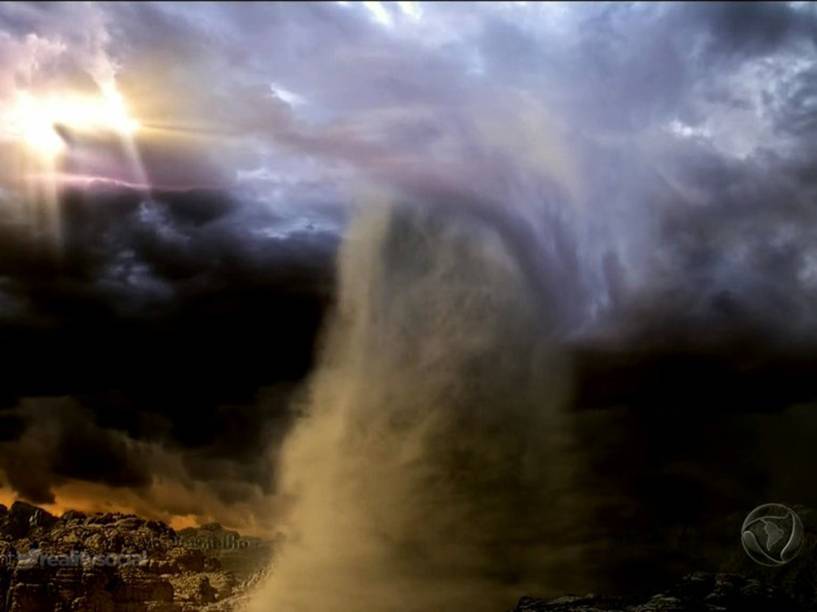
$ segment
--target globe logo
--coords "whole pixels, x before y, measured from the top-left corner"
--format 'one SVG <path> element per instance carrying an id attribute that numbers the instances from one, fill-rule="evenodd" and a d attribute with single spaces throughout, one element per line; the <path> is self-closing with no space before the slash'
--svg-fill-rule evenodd
<path id="1" fill-rule="evenodd" d="M 793 510 L 782 504 L 770 503 L 755 508 L 744 520 L 741 531 L 741 538 L 743 547 L 748 556 L 757 563 L 769 567 L 777 567 L 785 565 L 791 561 L 800 553 L 804 540 L 804 529 L 800 518 Z"/>

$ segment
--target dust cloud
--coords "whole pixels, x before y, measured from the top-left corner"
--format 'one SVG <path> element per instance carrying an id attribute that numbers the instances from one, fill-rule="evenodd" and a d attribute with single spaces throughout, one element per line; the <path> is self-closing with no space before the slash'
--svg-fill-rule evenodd
<path id="1" fill-rule="evenodd" d="M 565 409 L 571 392 L 571 360 L 561 348 L 554 305 L 544 302 L 546 293 L 531 287 L 523 250 L 509 248 L 501 228 L 465 210 L 400 205 L 366 210 L 351 226 L 339 255 L 339 297 L 326 329 L 318 365 L 305 392 L 304 413 L 287 440 L 281 455 L 280 484 L 293 501 L 287 525 L 288 541 L 274 563 L 270 579 L 253 602 L 254 611 L 339 612 L 443 609 L 462 605 L 471 610 L 495 610 L 510 606 L 524 592 L 559 592 L 584 583 L 577 569 L 589 553 L 585 503 L 577 489 L 582 463 Z"/>

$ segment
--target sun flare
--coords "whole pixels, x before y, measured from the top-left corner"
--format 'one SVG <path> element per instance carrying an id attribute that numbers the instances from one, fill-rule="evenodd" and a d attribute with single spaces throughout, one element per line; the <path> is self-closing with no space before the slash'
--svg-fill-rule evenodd
<path id="1" fill-rule="evenodd" d="M 74 177 L 90 175 L 102 179 L 124 176 L 135 184 L 144 186 L 148 182 L 135 140 L 140 124 L 131 114 L 115 83 L 100 84 L 96 93 L 62 89 L 41 90 L 19 89 L 0 102 L 0 145 L 8 165 L 19 169 L 19 186 L 27 203 L 26 219 L 37 235 L 43 237 L 59 252 L 62 242 L 62 215 L 58 201 L 62 182 L 70 182 Z"/>
<path id="2" fill-rule="evenodd" d="M 44 160 L 53 160 L 66 150 L 67 145 L 59 130 L 61 126 L 76 134 L 95 134 L 110 133 L 131 137 L 140 126 L 130 114 L 120 93 L 111 88 L 96 95 L 81 94 L 73 92 L 55 92 L 35 95 L 27 91 L 18 92 L 15 102 L 7 113 L 5 128 L 15 140 L 19 141 L 32 153 Z"/>

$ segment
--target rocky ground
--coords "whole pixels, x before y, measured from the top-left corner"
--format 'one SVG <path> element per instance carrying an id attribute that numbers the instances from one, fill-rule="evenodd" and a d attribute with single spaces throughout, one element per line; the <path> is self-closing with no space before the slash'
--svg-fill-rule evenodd
<path id="1" fill-rule="evenodd" d="M 70 510 L 58 518 L 41 509 L 22 502 L 15 502 L 10 509 L 0 504 L 0 612 L 80 611 L 85 612 L 227 612 L 239 609 L 252 586 L 260 579 L 271 553 L 270 547 L 260 540 L 243 538 L 216 525 L 176 532 L 164 523 L 118 513 L 86 514 Z M 224 567 L 220 558 L 231 552 L 252 562 L 239 571 Z"/>
<path id="2" fill-rule="evenodd" d="M 665 591 L 643 599 L 607 597 L 590 594 L 583 596 L 567 596 L 552 600 L 544 600 L 527 597 L 522 598 L 512 612 L 728 612 L 802 612 L 815 609 L 800 606 L 778 589 L 755 579 L 733 574 L 694 573 L 687 576 L 678 583 Z"/>
<path id="3" fill-rule="evenodd" d="M 69 510 L 59 518 L 21 501 L 8 508 L 0 504 L 0 612 L 240 612 L 254 587 L 264 577 L 272 552 L 272 543 L 244 537 L 217 524 L 176 531 L 161 522 L 118 513 L 85 514 Z M 567 596 L 549 600 L 523 597 L 511 612 L 809 612 L 817 609 L 817 567 L 812 560 L 817 552 L 817 542 L 810 533 L 817 516 L 806 509 L 799 509 L 809 534 L 801 557 L 785 567 L 766 572 L 739 554 L 720 565 L 722 573 L 692 573 L 670 587 L 645 597 Z"/>
<path id="4" fill-rule="evenodd" d="M 805 538 L 799 556 L 785 566 L 774 568 L 763 567 L 750 560 L 736 540 L 745 515 L 739 514 L 722 517 L 699 531 L 690 530 L 685 538 L 689 553 L 700 552 L 695 560 L 691 553 L 686 559 L 685 566 L 708 571 L 689 574 L 670 587 L 653 589 L 648 585 L 642 585 L 641 591 L 650 595 L 634 597 L 611 597 L 598 595 L 568 596 L 549 600 L 523 596 L 512 612 L 813 612 L 817 611 L 817 510 L 795 504 L 794 508 L 805 526 Z"/>

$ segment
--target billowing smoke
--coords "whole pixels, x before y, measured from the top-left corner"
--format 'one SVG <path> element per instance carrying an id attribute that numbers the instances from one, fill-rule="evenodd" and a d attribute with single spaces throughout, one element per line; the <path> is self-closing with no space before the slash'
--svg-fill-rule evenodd
<path id="1" fill-rule="evenodd" d="M 400 206 L 366 212 L 352 226 L 340 255 L 339 298 L 327 331 L 321 361 L 307 391 L 306 411 L 282 450 L 281 486 L 295 501 L 289 520 L 289 542 L 275 563 L 271 582 L 259 593 L 255 610 L 333 611 L 440 610 L 446 605 L 489 610 L 504 609 L 524 587 L 537 592 L 562 589 L 582 579 L 574 570 L 593 542 L 582 532 L 586 508 L 575 493 L 573 474 L 582 464 L 571 443 L 570 423 L 563 411 L 571 390 L 571 368 L 558 336 L 558 309 L 530 284 L 522 251 L 509 249 L 501 230 L 465 210 Z M 567 562 L 572 567 L 569 576 L 559 569 Z"/>
<path id="2" fill-rule="evenodd" d="M 192 516 L 200 522 L 219 521 L 248 533 L 274 534 L 274 481 L 266 450 L 287 433 L 290 421 L 289 394 L 311 368 L 312 344 L 333 285 L 331 274 L 336 239 L 317 221 L 285 219 L 271 206 L 261 207 L 217 191 L 155 192 L 147 199 L 139 190 L 92 184 L 88 189 L 64 191 L 61 201 L 64 247 L 59 260 L 17 225 L 13 206 L 8 210 L 0 196 L 0 409 L 0 502 L 8 504 L 18 497 L 58 512 L 66 509 L 131 511 L 175 523 Z M 257 358 L 259 346 L 276 348 L 263 363 Z"/>

